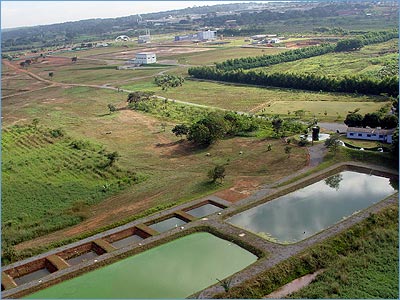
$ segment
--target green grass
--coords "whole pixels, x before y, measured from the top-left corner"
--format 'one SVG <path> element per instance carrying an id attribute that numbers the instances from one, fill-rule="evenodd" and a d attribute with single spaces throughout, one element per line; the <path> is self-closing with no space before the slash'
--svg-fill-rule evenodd
<path id="1" fill-rule="evenodd" d="M 126 189 L 94 205 L 89 213 L 88 220 L 99 220 L 95 228 L 109 225 L 144 212 L 150 208 L 198 198 L 222 189 L 227 189 L 243 176 L 248 180 L 264 183 L 269 183 L 286 176 L 304 167 L 306 156 L 304 149 L 295 147 L 292 149 L 291 164 L 285 164 L 287 157 L 283 150 L 285 144 L 276 139 L 265 140 L 257 137 L 238 137 L 221 140 L 207 149 L 198 150 L 187 142 L 183 142 L 170 131 L 177 124 L 169 118 L 162 118 L 139 112 L 122 109 L 110 115 L 106 104 L 111 103 L 120 108 L 126 107 L 127 93 L 85 87 L 59 88 L 54 87 L 41 91 L 29 93 L 23 97 L 10 97 L 3 102 L 3 128 L 7 128 L 17 120 L 19 124 L 31 124 L 33 118 L 40 118 L 40 126 L 61 127 L 74 139 L 84 139 L 103 145 L 109 152 L 118 151 L 121 156 L 118 162 L 124 169 L 138 172 L 148 179 Z M 218 164 L 225 164 L 227 175 L 222 185 L 214 186 L 207 185 L 207 171 Z M 51 235 L 51 239 L 43 238 L 46 244 L 58 240 L 59 236 Z M 44 245 L 37 238 L 28 248 Z M 267 144 L 272 144 L 272 151 L 267 153 Z M 166 125 L 164 132 L 161 126 L 162 122 Z M 85 231 L 95 229 L 85 227 Z M 205 156 L 208 151 L 212 156 Z M 244 151 L 241 156 L 238 151 Z"/>
<path id="2" fill-rule="evenodd" d="M 399 280 L 398 241 L 398 226 L 393 223 L 386 227 L 376 230 L 357 243 L 358 249 L 345 256 L 340 256 L 338 260 L 329 265 L 324 273 L 318 276 L 310 285 L 291 295 L 290 298 L 348 298 L 353 299 L 362 298 L 366 299 L 379 298 L 398 299 Z"/>
<path id="3" fill-rule="evenodd" d="M 65 136 L 53 137 L 48 129 L 36 129 L 30 125 L 21 127 L 12 127 L 3 131 L 2 136 L 3 155 L 2 160 L 2 220 L 3 228 L 2 232 L 3 242 L 13 244 L 77 223 L 85 218 L 85 207 L 95 204 L 114 193 L 138 181 L 139 177 L 133 173 L 127 172 L 115 165 L 108 166 L 107 151 L 101 146 L 85 141 L 78 141 Z"/>
<path id="4" fill-rule="evenodd" d="M 279 64 L 260 69 L 266 70 L 270 73 L 279 73 L 283 72 L 311 74 L 333 76 L 339 76 L 359 74 L 371 77 L 380 78 L 386 75 L 397 75 L 398 71 L 398 39 L 394 39 L 383 43 L 363 47 L 361 50 L 352 52 L 331 53 L 306 59 L 302 59 L 297 61 Z"/>
<path id="5" fill-rule="evenodd" d="M 317 282 L 298 294 L 292 296 L 296 298 L 389 298 L 398 299 L 398 205 L 392 205 L 378 213 L 373 214 L 358 224 L 320 243 L 313 246 L 267 270 L 237 287 L 232 288 L 229 292 L 217 295 L 218 298 L 262 298 L 290 281 L 320 269 L 326 269 L 325 273 L 319 276 Z"/>
<path id="6" fill-rule="evenodd" d="M 384 97 L 378 97 L 346 94 L 330 93 L 323 93 L 284 89 L 255 87 L 200 81 L 186 80 L 181 87 L 173 88 L 163 91 L 152 82 L 144 81 L 133 84 L 121 86 L 130 90 L 152 90 L 158 95 L 168 98 L 237 111 L 271 114 L 278 114 L 289 117 L 294 115 L 294 111 L 299 110 L 305 110 L 306 117 L 310 117 L 314 115 L 320 120 L 325 120 L 332 121 L 337 119 L 339 114 L 341 120 L 346 116 L 349 110 L 359 108 L 361 113 L 373 112 L 377 110 L 381 107 L 388 104 L 389 100 Z"/>
<path id="7" fill-rule="evenodd" d="M 183 64 L 196 65 L 207 65 L 215 63 L 224 61 L 228 59 L 240 58 L 245 57 L 277 54 L 287 50 L 283 49 L 271 48 L 260 49 L 256 48 L 250 48 L 232 47 L 231 44 L 227 44 L 230 45 L 223 48 L 219 48 L 207 51 L 200 52 L 194 53 L 181 54 L 168 57 L 168 59 L 176 59 L 179 63 Z M 243 39 L 242 42 L 244 44 Z"/>
<path id="8" fill-rule="evenodd" d="M 60 65 L 50 63 L 46 64 L 42 64 L 40 63 L 32 65 L 29 70 L 49 80 L 48 72 L 54 72 L 54 76 L 51 80 L 55 82 L 68 83 L 101 84 L 111 83 L 117 86 L 120 81 L 127 80 L 135 80 L 142 77 L 152 77 L 163 69 L 152 68 L 129 70 L 117 70 L 115 65 L 108 65 L 104 63 L 96 61 L 78 60 L 77 64 L 67 61 Z"/>

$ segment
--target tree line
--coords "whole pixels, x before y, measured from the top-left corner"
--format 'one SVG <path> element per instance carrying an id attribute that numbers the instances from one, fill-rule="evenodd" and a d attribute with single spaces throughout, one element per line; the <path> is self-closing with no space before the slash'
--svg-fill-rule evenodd
<path id="1" fill-rule="evenodd" d="M 335 44 L 323 44 L 319 46 L 312 46 L 288 51 L 275 55 L 265 55 L 253 57 L 248 57 L 236 59 L 232 59 L 216 64 L 216 68 L 221 70 L 228 71 L 239 69 L 250 69 L 260 67 L 264 67 L 281 63 L 294 61 L 334 52 L 357 50 L 366 45 L 388 41 L 389 40 L 398 37 L 398 31 L 382 31 L 380 32 L 371 32 L 356 38 L 346 39 Z"/>
<path id="2" fill-rule="evenodd" d="M 384 114 L 380 112 L 367 113 L 363 116 L 356 110 L 355 111 L 349 112 L 344 121 L 345 124 L 350 127 L 368 127 L 372 128 L 381 127 L 385 129 L 390 129 L 398 127 L 398 117 L 393 114 Z"/>
<path id="3" fill-rule="evenodd" d="M 270 74 L 262 70 L 256 71 L 245 71 L 241 69 L 230 71 L 225 71 L 219 70 L 213 67 L 197 67 L 188 69 L 189 75 L 198 78 L 212 80 L 223 81 L 247 84 L 252 84 L 264 86 L 270 86 L 317 91 L 356 93 L 379 95 L 385 93 L 396 98 L 399 93 L 399 81 L 398 76 L 389 76 L 382 79 L 381 80 L 362 76 L 346 76 L 339 78 L 310 74 L 274 73 Z"/>

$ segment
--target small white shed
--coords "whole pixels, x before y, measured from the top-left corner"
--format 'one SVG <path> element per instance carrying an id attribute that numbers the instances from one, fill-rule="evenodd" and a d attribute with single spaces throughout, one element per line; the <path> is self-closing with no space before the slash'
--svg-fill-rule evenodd
<path id="1" fill-rule="evenodd" d="M 134 60 L 130 60 L 130 62 L 137 64 L 149 64 L 156 63 L 157 59 L 156 60 L 156 55 L 155 53 L 145 52 L 140 52 L 142 53 L 137 53 Z"/>

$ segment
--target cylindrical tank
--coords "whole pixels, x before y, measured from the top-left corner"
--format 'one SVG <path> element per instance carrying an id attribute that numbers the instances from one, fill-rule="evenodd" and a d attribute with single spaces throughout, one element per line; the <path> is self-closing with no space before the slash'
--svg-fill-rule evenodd
<path id="1" fill-rule="evenodd" d="M 318 126 L 314 126 L 316 127 L 312 127 L 312 140 L 315 141 L 319 141 L 319 137 L 320 127 Z"/>

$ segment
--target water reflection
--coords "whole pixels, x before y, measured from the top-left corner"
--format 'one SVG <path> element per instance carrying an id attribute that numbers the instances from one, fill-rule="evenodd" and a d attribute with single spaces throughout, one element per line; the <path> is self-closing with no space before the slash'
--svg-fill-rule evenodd
<path id="1" fill-rule="evenodd" d="M 325 184 L 330 187 L 338 191 L 339 189 L 340 183 L 343 179 L 343 177 L 341 173 L 334 175 L 324 180 Z"/>
<path id="2" fill-rule="evenodd" d="M 187 222 L 184 221 L 176 217 L 172 217 L 170 218 L 151 225 L 149 225 L 149 227 L 161 233 L 177 227 L 179 227 L 187 223 Z"/>
<path id="3" fill-rule="evenodd" d="M 389 184 L 388 178 L 348 171 L 345 171 L 329 178 L 318 182 L 299 190 L 273 200 L 243 212 L 228 219 L 228 222 L 274 240 L 282 243 L 299 241 L 329 227 L 344 218 L 375 203 L 389 195 L 394 193 L 395 189 Z"/>
<path id="4" fill-rule="evenodd" d="M 201 206 L 187 211 L 187 213 L 197 218 L 201 218 L 202 217 L 207 216 L 214 213 L 222 210 L 223 209 L 219 207 L 209 203 Z"/>

